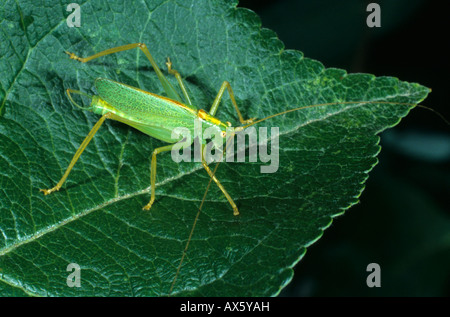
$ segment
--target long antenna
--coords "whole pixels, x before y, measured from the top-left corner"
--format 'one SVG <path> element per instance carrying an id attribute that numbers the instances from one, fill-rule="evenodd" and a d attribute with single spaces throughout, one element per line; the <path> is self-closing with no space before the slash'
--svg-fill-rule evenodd
<path id="1" fill-rule="evenodd" d="M 326 106 L 339 105 L 362 104 L 391 104 L 408 106 L 417 107 L 423 108 L 431 111 L 437 115 L 448 125 L 450 125 L 449 121 L 441 114 L 437 111 L 429 107 L 417 104 L 409 103 L 396 102 L 380 101 L 350 101 L 346 102 L 336 102 L 317 104 L 299 107 L 287 110 L 276 114 L 270 115 L 264 118 L 258 120 L 246 125 L 242 126 L 242 130 L 256 124 L 269 119 L 282 115 L 300 110 L 311 108 Z"/>

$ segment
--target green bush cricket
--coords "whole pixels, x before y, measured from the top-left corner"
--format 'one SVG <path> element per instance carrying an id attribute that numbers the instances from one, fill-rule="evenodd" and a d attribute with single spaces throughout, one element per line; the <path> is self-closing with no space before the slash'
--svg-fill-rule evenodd
<path id="1" fill-rule="evenodd" d="M 170 59 L 167 60 L 168 73 L 175 76 L 184 97 L 184 101 L 163 74 L 144 43 L 135 43 L 109 49 L 85 58 L 79 57 L 73 53 L 65 52 L 73 59 L 84 63 L 100 57 L 119 52 L 138 48 L 143 52 L 150 62 L 168 97 L 161 96 L 108 79 L 99 78 L 94 82 L 99 95 L 90 96 L 82 92 L 72 89 L 67 89 L 68 97 L 73 104 L 81 109 L 91 111 L 101 116 L 79 147 L 62 177 L 52 189 L 40 189 L 46 195 L 59 190 L 67 178 L 71 170 L 88 144 L 106 119 L 112 119 L 129 125 L 152 137 L 168 143 L 168 145 L 154 149 L 151 161 L 151 197 L 149 203 L 142 208 L 149 211 L 155 201 L 155 194 L 157 155 L 163 152 L 171 151 L 179 139 L 171 137 L 172 130 L 180 126 L 185 127 L 192 131 L 194 127 L 193 121 L 198 118 L 208 127 L 213 127 L 224 137 L 233 137 L 235 133 L 239 132 L 253 125 L 277 116 L 304 109 L 314 107 L 344 104 L 392 104 L 410 106 L 416 106 L 415 104 L 395 102 L 371 101 L 359 101 L 335 102 L 298 107 L 274 114 L 259 120 L 255 118 L 245 120 L 242 115 L 236 102 L 230 83 L 224 81 L 208 112 L 196 108 L 192 103 L 179 73 L 173 69 Z M 203 155 L 204 140 L 202 140 L 202 165 L 208 173 L 210 180 L 193 225 L 169 293 L 171 293 L 183 261 L 210 184 L 213 180 L 220 189 L 232 207 L 234 216 L 239 214 L 237 206 L 215 175 L 219 162 L 213 171 L 209 167 Z M 242 127 L 231 128 L 231 123 L 221 121 L 215 117 L 225 90 L 227 90 Z M 91 98 L 91 105 L 84 108 L 76 104 L 70 93 L 80 94 Z M 232 131 L 231 135 L 227 135 L 227 131 Z"/>
<path id="2" fill-rule="evenodd" d="M 107 79 L 99 78 L 94 82 L 100 96 L 90 96 L 74 89 L 67 89 L 67 93 L 72 103 L 82 109 L 91 111 L 102 116 L 94 126 L 77 151 L 63 176 L 54 188 L 40 190 L 46 195 L 59 190 L 76 162 L 92 138 L 106 119 L 113 119 L 127 124 L 157 139 L 173 144 L 157 148 L 152 152 L 151 169 L 151 198 L 149 203 L 142 208 L 149 211 L 155 200 L 156 166 L 156 157 L 159 153 L 171 151 L 175 143 L 181 140 L 172 138 L 172 130 L 183 125 L 193 132 L 194 128 L 194 119 L 200 119 L 207 127 L 216 127 L 225 138 L 226 129 L 230 127 L 230 123 L 224 123 L 214 117 L 226 88 L 228 90 L 230 97 L 242 124 L 252 123 L 254 119 L 244 120 L 239 110 L 230 84 L 224 81 L 208 113 L 201 109 L 197 110 L 192 104 L 179 74 L 176 70 L 172 69 L 170 59 L 167 60 L 168 71 L 176 77 L 188 105 L 183 103 L 179 95 L 162 73 L 145 44 L 141 43 L 136 43 L 109 49 L 86 58 L 81 58 L 72 53 L 66 52 L 73 59 L 83 62 L 87 62 L 96 58 L 118 52 L 136 48 L 140 48 L 149 60 L 169 98 L 160 96 L 120 83 Z M 234 216 L 239 214 L 236 204 L 207 165 L 202 152 L 202 165 L 221 190 L 233 208 Z M 79 107 L 73 100 L 70 93 L 76 93 L 84 95 L 92 99 L 91 106 L 86 108 Z"/>

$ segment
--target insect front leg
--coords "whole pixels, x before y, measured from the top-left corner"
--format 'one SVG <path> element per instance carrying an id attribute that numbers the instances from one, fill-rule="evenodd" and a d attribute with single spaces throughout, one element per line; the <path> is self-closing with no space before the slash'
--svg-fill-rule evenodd
<path id="1" fill-rule="evenodd" d="M 91 130 L 82 143 L 76 152 L 70 163 L 63 176 L 57 184 L 56 186 L 50 189 L 40 189 L 44 194 L 45 195 L 51 194 L 52 192 L 57 191 L 61 188 L 62 185 L 65 181 L 73 167 L 81 155 L 84 150 L 105 120 L 111 116 L 111 113 L 107 113 L 100 118 Z"/>
<path id="2" fill-rule="evenodd" d="M 222 192 L 230 204 L 233 210 L 233 214 L 236 216 L 240 214 L 237 207 L 234 201 L 220 182 L 216 177 L 207 164 L 206 159 L 205 161 L 203 148 L 202 146 L 202 165 L 209 175 L 214 181 Z"/>
<path id="3" fill-rule="evenodd" d="M 155 149 L 152 154 L 151 167 L 151 198 L 148 204 L 143 207 L 143 210 L 149 210 L 152 206 L 155 200 L 155 196 L 156 176 L 156 170 L 157 160 L 156 158 L 157 154 L 164 152 L 171 151 L 175 144 L 171 144 L 173 145 L 169 145 L 161 147 Z"/>
<path id="4" fill-rule="evenodd" d="M 216 113 L 220 102 L 226 89 L 227 89 L 231 100 L 234 107 L 238 115 L 241 124 L 246 124 L 251 123 L 257 118 L 253 118 L 245 120 L 242 115 L 236 102 L 233 91 L 229 82 L 225 81 L 222 84 L 220 89 L 211 107 L 210 111 L 210 115 L 215 116 Z"/>

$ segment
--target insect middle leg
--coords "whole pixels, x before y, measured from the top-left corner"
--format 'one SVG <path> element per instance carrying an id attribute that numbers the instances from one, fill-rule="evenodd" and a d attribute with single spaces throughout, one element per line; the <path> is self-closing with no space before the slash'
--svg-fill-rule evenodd
<path id="1" fill-rule="evenodd" d="M 177 70 L 173 69 L 172 68 L 172 64 L 170 58 L 167 58 L 166 66 L 167 64 L 169 74 L 170 74 L 174 75 L 182 91 L 187 103 L 190 105 L 192 105 L 190 98 L 184 85 L 182 80 L 181 76 Z"/>
<path id="2" fill-rule="evenodd" d="M 158 77 L 165 91 L 169 98 L 182 102 L 181 98 L 173 87 L 163 74 L 159 68 L 155 60 L 154 60 L 147 47 L 144 43 L 133 43 L 108 49 L 93 55 L 83 58 L 76 55 L 74 53 L 66 52 L 70 57 L 72 59 L 85 63 L 97 58 L 108 55 L 123 51 L 139 48 L 146 56 L 150 62 Z"/>
<path id="3" fill-rule="evenodd" d="M 151 198 L 148 204 L 143 207 L 143 210 L 149 210 L 152 206 L 155 200 L 155 196 L 156 176 L 156 170 L 157 160 L 156 158 L 157 154 L 164 152 L 171 151 L 172 149 L 176 144 L 173 144 L 161 147 L 155 149 L 152 154 L 151 167 Z"/>

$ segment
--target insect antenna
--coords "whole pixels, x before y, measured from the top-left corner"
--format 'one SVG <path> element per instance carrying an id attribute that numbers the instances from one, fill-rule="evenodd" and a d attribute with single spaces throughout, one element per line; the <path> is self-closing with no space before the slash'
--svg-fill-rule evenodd
<path id="1" fill-rule="evenodd" d="M 438 116 L 448 125 L 450 125 L 450 123 L 442 114 L 435 110 L 429 107 L 422 105 L 418 104 L 397 102 L 381 101 L 348 101 L 346 102 L 334 102 L 318 104 L 313 105 L 303 106 L 287 110 L 279 113 L 273 114 L 261 119 L 255 121 L 249 124 L 245 125 L 241 127 L 240 131 L 251 126 L 275 117 L 283 115 L 288 113 L 310 108 L 329 106 L 336 105 L 341 105 L 364 104 L 387 104 L 407 106 L 411 106 L 426 109 L 432 112 Z"/>

